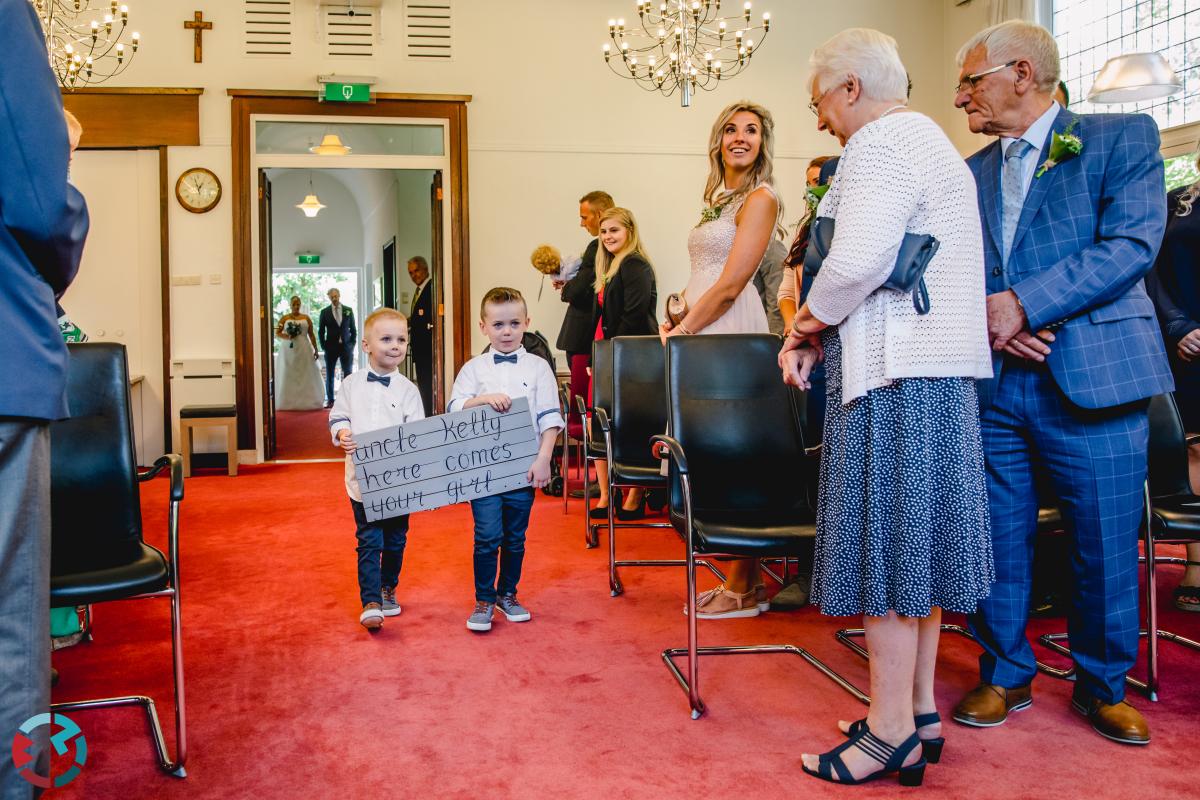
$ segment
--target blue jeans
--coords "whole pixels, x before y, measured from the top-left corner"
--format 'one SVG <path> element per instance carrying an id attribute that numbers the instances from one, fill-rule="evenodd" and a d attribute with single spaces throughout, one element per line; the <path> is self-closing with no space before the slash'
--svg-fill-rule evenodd
<path id="1" fill-rule="evenodd" d="M 471 501 L 474 524 L 474 573 L 476 600 L 494 603 L 499 595 L 515 594 L 519 583 L 524 555 L 526 532 L 534 499 L 534 489 L 527 487 Z M 497 583 L 497 561 L 499 561 L 499 579 Z"/>
<path id="2" fill-rule="evenodd" d="M 394 588 L 397 584 L 402 565 L 409 523 L 407 515 L 384 519 L 373 522 L 367 521 L 363 503 L 350 499 L 357 528 L 358 580 L 362 605 L 382 602 L 381 588 Z"/>

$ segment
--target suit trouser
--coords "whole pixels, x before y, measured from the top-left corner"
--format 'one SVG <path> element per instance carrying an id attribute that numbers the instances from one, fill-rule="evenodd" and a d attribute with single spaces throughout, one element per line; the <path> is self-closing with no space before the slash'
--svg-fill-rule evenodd
<path id="1" fill-rule="evenodd" d="M 1102 702 L 1117 703 L 1124 697 L 1124 677 L 1136 659 L 1139 632 L 1138 541 L 1147 466 L 1148 425 L 1146 401 L 1103 409 L 1082 409 L 1064 398 L 1045 365 L 1023 365 L 1007 359 L 991 404 L 980 416 L 986 461 L 996 580 L 991 593 L 968 622 L 984 650 L 980 658 L 981 681 L 1011 688 L 1029 684 L 1036 672 L 1035 658 L 1026 634 L 1038 509 L 1034 464 L 1044 464 L 1072 541 L 1071 564 L 1075 582 L 1067 628 L 1079 684 Z"/>
<path id="2" fill-rule="evenodd" d="M 431 345 L 423 345 L 425 352 L 419 352 L 414 344 L 413 357 L 413 364 L 416 375 L 416 383 L 426 416 L 430 416 L 434 414 L 433 404 L 432 387 L 433 382 L 432 375 L 433 370 Z"/>
<path id="3" fill-rule="evenodd" d="M 34 787 L 17 772 L 9 747 L 19 726 L 33 715 L 48 711 L 50 699 L 49 583 L 50 563 L 50 439 L 48 423 L 29 419 L 0 418 L 0 739 L 5 744 L 0 753 L 0 799 L 9 800 L 34 797 Z M 48 775 L 48 742 L 38 736 L 39 774 Z M 48 726 L 41 726 L 40 733 L 48 732 Z"/>
<path id="4" fill-rule="evenodd" d="M 327 401 L 332 403 L 334 399 L 334 376 L 336 365 L 340 362 L 342 369 L 343 379 L 352 373 L 352 349 L 343 347 L 341 351 L 326 349 L 324 353 L 326 368 L 325 382 L 326 396 Z"/>

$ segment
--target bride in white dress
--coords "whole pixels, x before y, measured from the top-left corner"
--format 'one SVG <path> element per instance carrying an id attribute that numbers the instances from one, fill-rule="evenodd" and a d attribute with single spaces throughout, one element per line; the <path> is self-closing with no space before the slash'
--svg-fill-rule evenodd
<path id="1" fill-rule="evenodd" d="M 732 104 L 721 112 L 710 133 L 709 147 L 710 172 L 704 195 L 706 207 L 699 223 L 689 234 L 688 247 L 692 271 L 684 295 L 689 309 L 676 326 L 668 320 L 659 329 L 664 340 L 673 335 L 733 333 L 769 333 L 768 319 L 752 279 L 773 236 L 784 233 L 778 224 L 783 210 L 773 188 L 773 118 L 768 110 L 759 105 L 743 101 Z M 727 582 L 698 596 L 697 618 L 709 619 L 756 616 L 768 606 L 756 559 L 738 559 L 729 563 Z"/>
<path id="2" fill-rule="evenodd" d="M 290 302 L 292 312 L 281 317 L 275 330 L 275 336 L 281 340 L 275 359 L 275 410 L 312 410 L 324 408 L 323 384 L 317 361 L 317 345 L 311 319 L 300 311 L 301 301 L 298 296 L 293 296 Z"/>

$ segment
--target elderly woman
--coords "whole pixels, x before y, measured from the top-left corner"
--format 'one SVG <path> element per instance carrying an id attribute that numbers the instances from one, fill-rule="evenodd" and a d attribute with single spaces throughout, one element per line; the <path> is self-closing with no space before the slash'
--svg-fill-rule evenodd
<path id="1" fill-rule="evenodd" d="M 779 356 L 786 382 L 803 386 L 822 349 L 827 369 L 827 404 L 819 492 L 813 600 L 827 615 L 863 615 L 870 658 L 871 705 L 867 719 L 838 725 L 850 739 L 825 755 L 803 755 L 803 770 L 825 780 L 852 784 L 898 771 L 903 784 L 920 785 L 927 758 L 937 761 L 943 744 L 933 688 L 941 611 L 972 612 L 994 579 L 975 380 L 992 375 L 987 336 L 981 229 L 974 182 L 965 164 L 936 123 L 906 108 L 906 73 L 893 38 L 869 29 L 848 29 L 829 40 L 811 55 L 811 96 L 818 129 L 830 132 L 845 147 L 835 179 L 818 207 L 817 217 L 836 219 L 836 235 Z M 932 309 L 919 315 L 909 294 L 885 288 L 905 233 L 930 234 L 941 243 L 925 274 Z"/>

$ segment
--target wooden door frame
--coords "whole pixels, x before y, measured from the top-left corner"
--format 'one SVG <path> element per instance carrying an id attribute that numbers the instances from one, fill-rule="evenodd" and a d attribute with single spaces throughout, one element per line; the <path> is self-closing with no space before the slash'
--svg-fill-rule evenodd
<path id="1" fill-rule="evenodd" d="M 231 112 L 233 264 L 235 371 L 239 450 L 257 449 L 256 416 L 256 395 L 262 387 L 255 384 L 254 324 L 261 324 L 269 299 L 264 297 L 258 309 L 253 308 L 254 248 L 251 239 L 252 186 L 257 187 L 256 176 L 251 175 L 251 116 L 257 114 L 309 116 L 427 118 L 447 121 L 449 139 L 450 185 L 455 201 L 451 210 L 450 280 L 453 302 L 454 367 L 456 372 L 469 357 L 469 309 L 470 304 L 466 105 L 471 99 L 470 95 L 378 94 L 370 104 L 319 103 L 312 91 L 229 89 Z"/>

